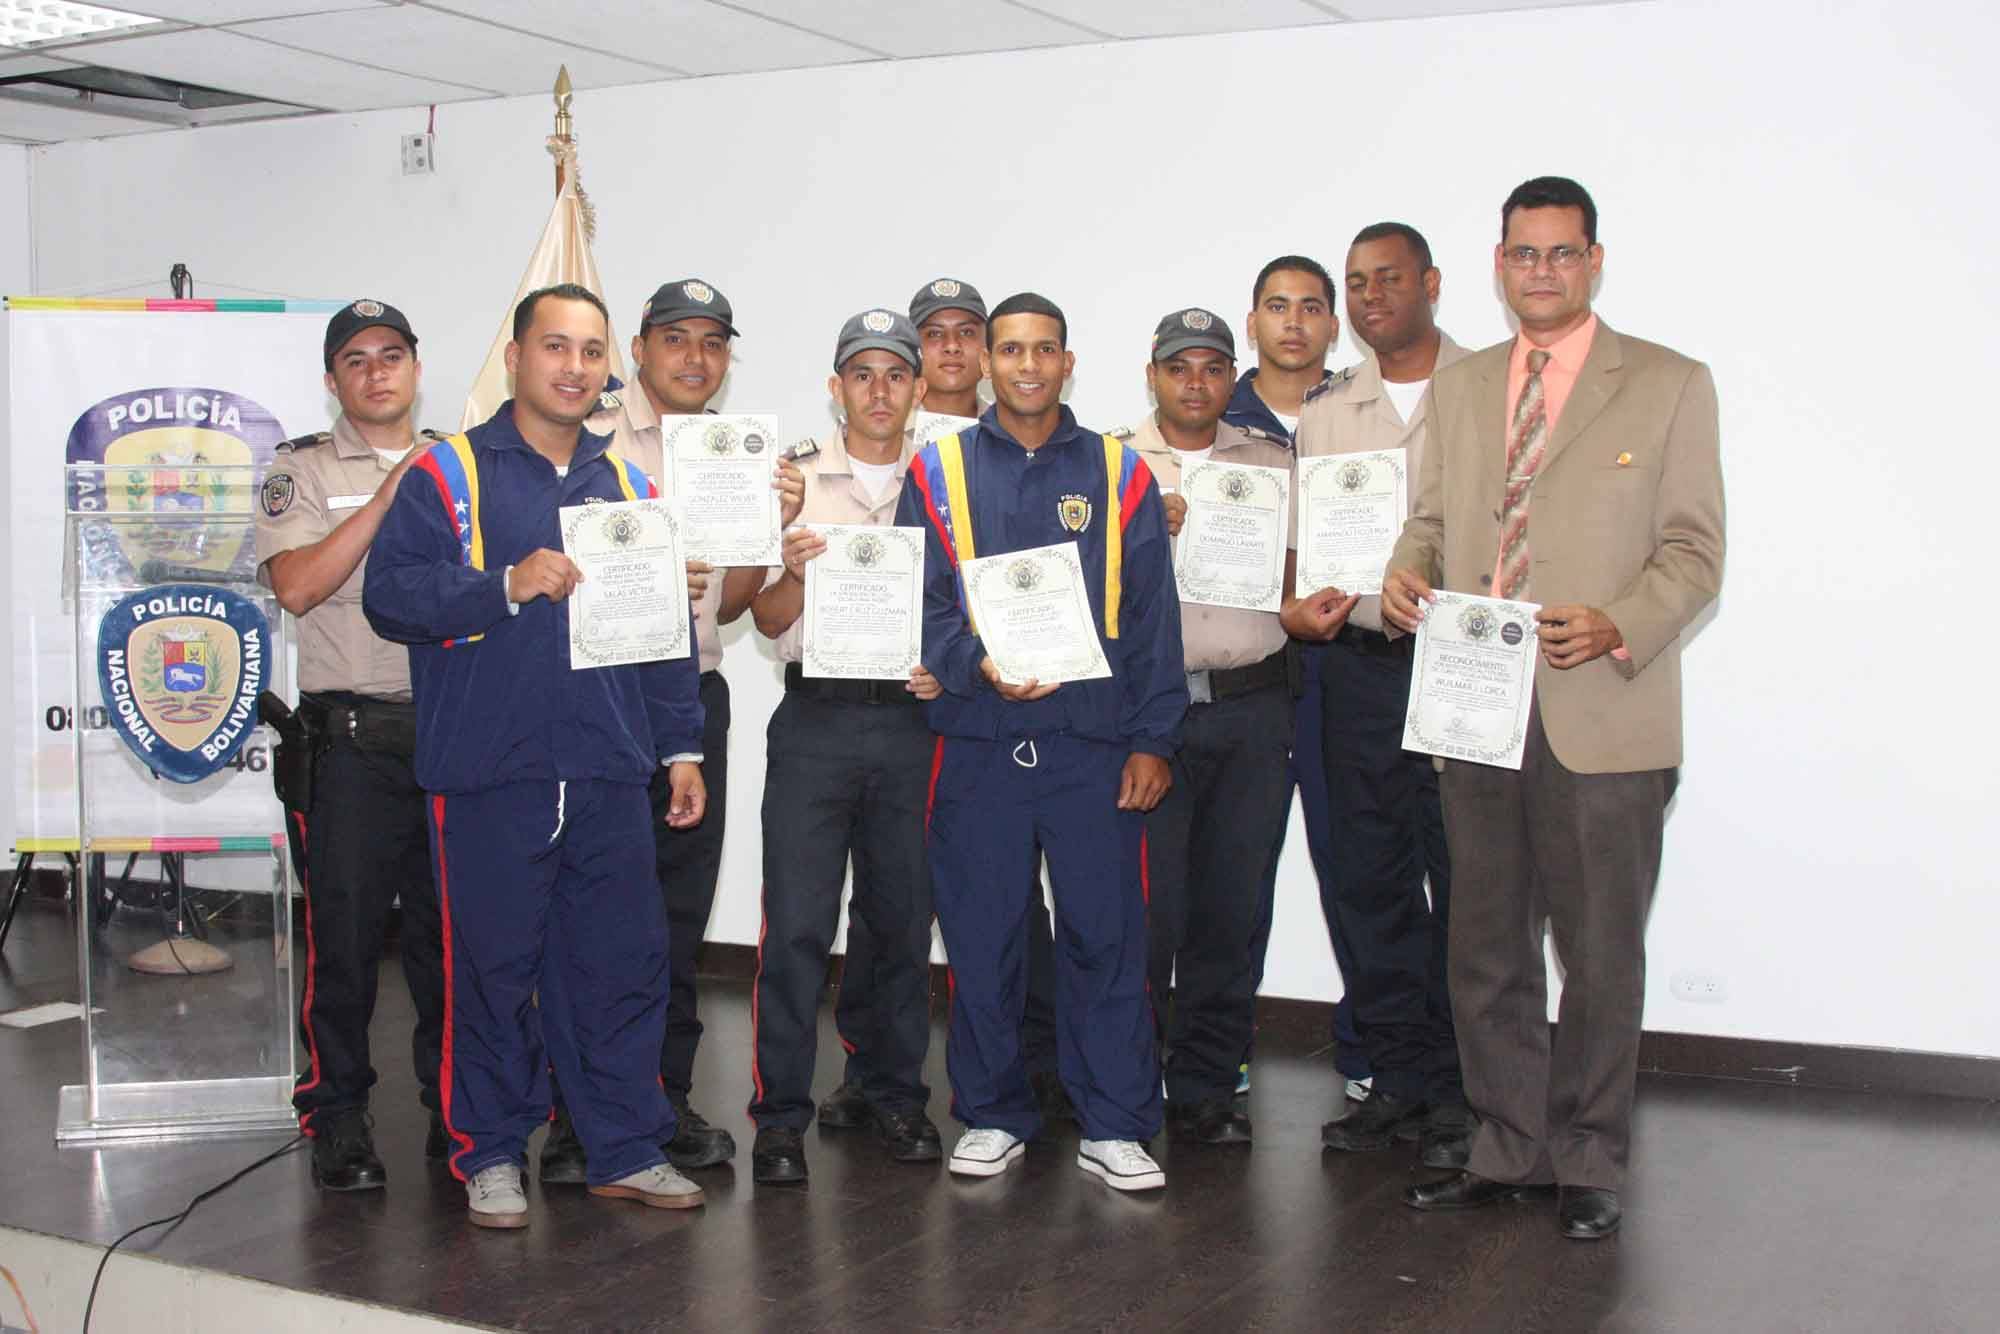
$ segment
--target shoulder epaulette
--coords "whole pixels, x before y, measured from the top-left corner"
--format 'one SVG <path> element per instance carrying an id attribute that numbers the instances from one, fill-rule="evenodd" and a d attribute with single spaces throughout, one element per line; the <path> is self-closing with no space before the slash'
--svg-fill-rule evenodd
<path id="1" fill-rule="evenodd" d="M 808 438 L 794 445 L 782 455 L 784 459 L 795 462 L 814 457 L 820 453 L 820 448 L 816 440 Z"/>
<path id="2" fill-rule="evenodd" d="M 280 442 L 276 449 L 282 451 L 294 451 L 325 444 L 331 441 L 332 433 L 323 431 L 304 435 Z"/>
<path id="3" fill-rule="evenodd" d="M 446 441 L 450 438 L 450 434 L 441 432 L 428 428 L 423 428 L 418 433 L 420 438 L 434 443 Z"/>
<path id="4" fill-rule="evenodd" d="M 1136 429 L 1131 427 L 1121 427 L 1105 433 L 1122 443 L 1130 443 L 1136 434 Z"/>
<path id="5" fill-rule="evenodd" d="M 1291 448 L 1290 442 L 1283 437 L 1267 431 L 1259 427 L 1248 425 L 1239 425 L 1234 428 L 1249 439 L 1268 443 L 1278 447 L 1287 449 Z"/>
<path id="6" fill-rule="evenodd" d="M 1307 390 L 1303 397 L 1303 401 L 1309 403 L 1321 396 L 1345 385 L 1352 380 L 1355 371 L 1352 366 L 1337 372 L 1331 372 L 1319 382 Z"/>
<path id="7" fill-rule="evenodd" d="M 606 389 L 600 393 L 597 400 L 596 411 L 612 411 L 622 407 L 622 400 L 618 394 L 610 389 Z"/>

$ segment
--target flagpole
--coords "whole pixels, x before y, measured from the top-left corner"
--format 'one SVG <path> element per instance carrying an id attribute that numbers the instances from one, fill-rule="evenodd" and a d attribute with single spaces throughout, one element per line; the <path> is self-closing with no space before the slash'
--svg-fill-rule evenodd
<path id="1" fill-rule="evenodd" d="M 573 87 L 565 64 L 560 67 L 553 91 L 555 107 L 554 137 L 567 146 L 573 141 L 572 131 L 573 125 L 570 107 L 573 95 Z M 565 179 L 565 155 L 558 154 L 555 163 L 555 180 L 556 192 L 560 195 Z"/>

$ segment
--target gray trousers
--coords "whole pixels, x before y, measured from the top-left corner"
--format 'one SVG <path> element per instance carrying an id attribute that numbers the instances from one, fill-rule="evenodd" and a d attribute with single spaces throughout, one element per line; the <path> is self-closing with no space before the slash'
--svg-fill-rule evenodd
<path id="1" fill-rule="evenodd" d="M 1645 982 L 1645 925 L 1660 866 L 1664 811 L 1678 780 L 1675 769 L 1581 775 L 1564 768 L 1550 750 L 1537 708 L 1531 712 L 1521 771 L 1450 761 L 1440 779 L 1454 885 L 1449 937 L 1449 982 L 1467 1098 L 1482 1119 L 1468 1167 L 1480 1176 L 1504 1182 L 1621 1188 L 1627 1167 Z M 1543 934 L 1546 919 L 1564 971 L 1557 1033 L 1550 1039 Z"/>

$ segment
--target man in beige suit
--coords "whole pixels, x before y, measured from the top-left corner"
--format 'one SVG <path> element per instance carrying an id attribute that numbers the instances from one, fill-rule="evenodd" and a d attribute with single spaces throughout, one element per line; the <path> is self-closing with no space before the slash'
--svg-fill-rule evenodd
<path id="1" fill-rule="evenodd" d="M 1666 348 L 1612 332 L 1589 308 L 1603 258 L 1592 199 L 1575 181 L 1547 176 L 1520 185 L 1504 204 L 1495 266 L 1521 333 L 1439 372 L 1430 391 L 1434 437 L 1413 509 L 1384 579 L 1383 614 L 1405 630 L 1420 622 L 1434 586 L 1537 602 L 1541 657 L 1520 770 L 1453 761 L 1442 772 L 1443 806 L 1454 876 L 1449 978 L 1467 1094 L 1482 1120 L 1465 1170 L 1405 1192 L 1416 1209 L 1476 1208 L 1558 1185 L 1561 1231 L 1577 1240 L 1608 1236 L 1619 1226 L 1644 994 L 1644 929 L 1660 863 L 1663 821 L 1681 758 L 1679 639 L 1721 585 L 1724 521 L 1715 390 L 1707 368 Z M 1544 916 L 1566 969 L 1557 1033 L 1552 1044 L 1545 1018 Z"/>

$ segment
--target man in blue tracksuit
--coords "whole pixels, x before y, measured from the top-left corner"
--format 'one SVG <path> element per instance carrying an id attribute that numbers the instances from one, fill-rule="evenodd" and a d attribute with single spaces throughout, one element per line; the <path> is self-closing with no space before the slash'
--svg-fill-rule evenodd
<path id="1" fill-rule="evenodd" d="M 702 725 L 696 657 L 577 670 L 570 657 L 568 603 L 583 575 L 561 550 L 560 509 L 649 497 L 646 475 L 606 454 L 609 440 L 581 429 L 608 377 L 608 318 L 594 293 L 568 284 L 532 293 L 517 307 L 507 361 L 518 391 L 488 422 L 429 450 L 410 467 L 377 536 L 365 578 L 364 609 L 377 634 L 409 646 L 417 733 L 416 778 L 426 793 L 444 937 L 446 1023 L 439 1090 L 453 1173 L 467 1182 L 470 1222 L 491 1228 L 526 1226 L 522 1168 L 527 1137 L 550 1114 L 549 1065 L 554 1065 L 589 1157 L 591 1193 L 674 1209 L 702 1204 L 702 1192 L 665 1161 L 675 1119 L 657 1075 L 668 990 L 666 927 L 654 870 L 647 783 L 661 762 L 670 764 L 669 825 L 693 826 L 706 804 L 699 768 Z"/>
<path id="2" fill-rule="evenodd" d="M 971 431 L 933 443 L 912 462 L 896 522 L 925 528 L 924 662 L 945 693 L 926 707 L 940 740 L 933 770 L 929 837 L 934 905 L 954 973 L 948 1056 L 954 1115 L 968 1126 L 948 1164 L 960 1176 L 993 1176 L 1017 1160 L 1041 1122 L 1019 1048 L 1025 978 L 1024 927 L 1038 846 L 1049 862 L 1057 920 L 1058 1067 L 1084 1128 L 1077 1164 L 1119 1190 L 1163 1187 L 1164 1175 L 1143 1146 L 1161 1126 L 1160 1086 L 1146 976 L 1144 815 L 1164 796 L 1189 694 L 1182 668 L 1180 619 L 1161 499 L 1144 461 L 1116 439 L 1081 430 L 1060 396 L 1073 364 L 1062 312 L 1041 296 L 1020 293 L 992 309 L 982 360 L 996 400 Z M 1074 542 L 1111 677 L 1056 685 L 1004 682 L 961 603 L 961 561 Z"/>

